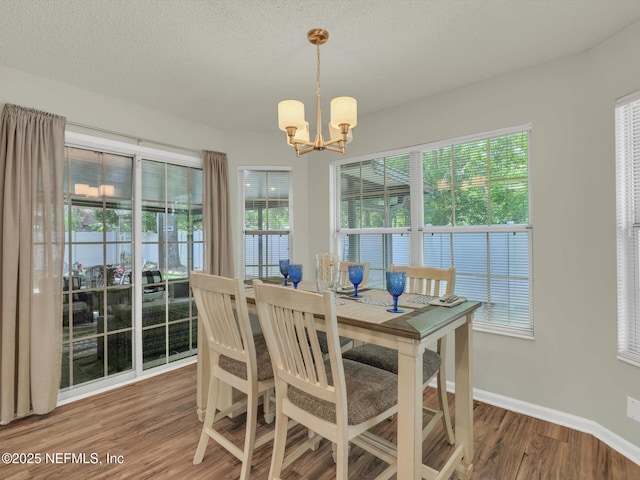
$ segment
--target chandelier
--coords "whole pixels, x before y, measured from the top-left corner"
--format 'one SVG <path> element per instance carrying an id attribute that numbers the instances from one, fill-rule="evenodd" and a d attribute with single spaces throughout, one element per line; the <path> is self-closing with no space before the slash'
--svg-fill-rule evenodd
<path id="1" fill-rule="evenodd" d="M 331 117 L 329 123 L 329 139 L 325 141 L 322 132 L 320 100 L 320 45 L 325 44 L 330 36 L 325 29 L 311 29 L 307 34 L 309 41 L 317 47 L 317 73 L 316 78 L 317 90 L 316 94 L 317 98 L 316 112 L 317 130 L 315 141 L 309 141 L 309 124 L 305 119 L 304 104 L 296 100 L 285 100 L 278 103 L 278 125 L 281 130 L 286 132 L 286 142 L 295 148 L 297 156 L 316 150 L 327 150 L 345 153 L 345 144 L 352 140 L 352 130 L 357 124 L 357 102 L 355 98 L 349 97 L 337 97 L 331 100 L 330 107 Z"/>

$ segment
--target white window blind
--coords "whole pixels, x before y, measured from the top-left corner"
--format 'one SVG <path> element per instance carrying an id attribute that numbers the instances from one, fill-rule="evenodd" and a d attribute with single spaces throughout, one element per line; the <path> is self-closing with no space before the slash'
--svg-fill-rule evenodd
<path id="1" fill-rule="evenodd" d="M 621 359 L 640 365 L 640 299 L 639 288 L 640 256 L 638 255 L 640 246 L 640 91 L 618 100 L 616 108 L 616 188 L 617 210 L 617 272 L 618 294 L 618 354 Z"/>

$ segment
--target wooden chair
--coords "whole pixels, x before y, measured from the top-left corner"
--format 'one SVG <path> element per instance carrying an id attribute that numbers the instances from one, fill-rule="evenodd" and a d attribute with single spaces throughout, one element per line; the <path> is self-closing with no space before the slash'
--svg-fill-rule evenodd
<path id="1" fill-rule="evenodd" d="M 437 373 L 438 396 L 440 410 L 434 410 L 427 407 L 422 407 L 433 416 L 423 429 L 423 441 L 439 419 L 441 420 L 449 444 L 453 444 L 455 440 L 452 427 L 447 396 L 445 363 L 446 349 L 446 336 L 437 340 L 437 352 L 426 348 L 423 359 L 423 387 L 425 388 Z M 407 273 L 406 292 L 432 296 L 453 295 L 455 286 L 455 268 L 443 269 L 419 266 L 398 266 L 391 264 L 390 271 L 403 271 Z M 342 354 L 344 358 L 365 363 L 388 371 L 397 374 L 398 370 L 398 359 L 396 350 L 369 344 L 365 344 L 351 349 Z"/>
<path id="2" fill-rule="evenodd" d="M 193 462 L 198 465 L 202 462 L 209 438 L 213 439 L 242 462 L 240 479 L 245 480 L 249 478 L 254 448 L 259 447 L 273 438 L 274 432 L 269 432 L 256 440 L 257 409 L 259 397 L 263 395 L 264 415 L 266 423 L 273 421 L 274 414 L 271 409 L 270 393 L 274 387 L 273 373 L 267 347 L 263 336 L 253 336 L 251 329 L 243 283 L 240 279 L 234 279 L 193 272 L 191 276 L 191 284 L 199 315 L 203 325 L 209 349 L 210 363 L 210 380 L 206 412 L 201 435 Z M 213 427 L 216 422 L 246 404 L 247 414 L 244 448 L 240 449 Z M 225 383 L 246 394 L 245 398 L 220 411 L 218 403 L 219 382 Z"/>
<path id="3" fill-rule="evenodd" d="M 367 287 L 368 281 L 370 262 L 364 262 L 341 261 L 339 265 L 340 276 L 339 281 L 339 286 L 344 287 L 352 286 L 352 285 L 349 279 L 348 270 L 348 266 L 353 265 L 363 265 L 363 279 L 358 288 L 362 288 Z"/>
<path id="4" fill-rule="evenodd" d="M 260 280 L 253 280 L 259 319 L 271 356 L 276 383 L 276 430 L 269 479 L 280 478 L 281 470 L 297 459 L 308 449 L 316 446 L 320 435 L 336 444 L 336 479 L 347 479 L 349 441 L 391 464 L 378 478 L 389 478 L 395 471 L 396 463 L 394 446 L 370 433 L 369 429 L 397 412 L 397 375 L 360 363 L 341 359 L 334 296 L 330 290 L 320 294 L 263 284 Z M 317 433 L 299 446 L 285 458 L 287 423 L 291 419 Z M 324 359 L 317 338 L 319 328 L 325 331 L 329 347 L 329 360 Z"/>

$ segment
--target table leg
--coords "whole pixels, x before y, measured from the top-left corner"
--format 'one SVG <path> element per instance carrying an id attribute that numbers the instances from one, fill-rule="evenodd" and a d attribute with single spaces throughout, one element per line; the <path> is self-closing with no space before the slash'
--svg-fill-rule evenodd
<path id="1" fill-rule="evenodd" d="M 473 441 L 473 387 L 472 364 L 472 324 L 473 314 L 469 313 L 466 323 L 455 330 L 455 433 L 456 447 L 463 445 L 464 453 L 461 464 L 457 469 L 462 478 L 470 478 L 473 467 L 474 446 Z"/>
<path id="2" fill-rule="evenodd" d="M 399 339 L 398 358 L 398 390 L 397 457 L 397 479 L 420 479 L 422 467 L 422 370 L 423 366 L 422 357 L 425 346 L 407 339 Z"/>

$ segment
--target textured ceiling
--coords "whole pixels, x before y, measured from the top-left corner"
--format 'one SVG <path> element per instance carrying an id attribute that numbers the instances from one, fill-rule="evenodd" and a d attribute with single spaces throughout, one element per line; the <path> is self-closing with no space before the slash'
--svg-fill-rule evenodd
<path id="1" fill-rule="evenodd" d="M 306 32 L 313 27 L 328 29 L 331 40 L 321 48 L 323 111 L 332 97 L 346 95 L 357 97 L 360 116 L 504 73 L 587 50 L 640 18 L 640 0 L 287 0 L 0 0 L 0 64 L 221 128 L 270 131 L 276 129 L 277 103 L 285 97 L 304 101 L 307 119 L 314 125 L 316 58 L 315 47 L 307 41 Z"/>

